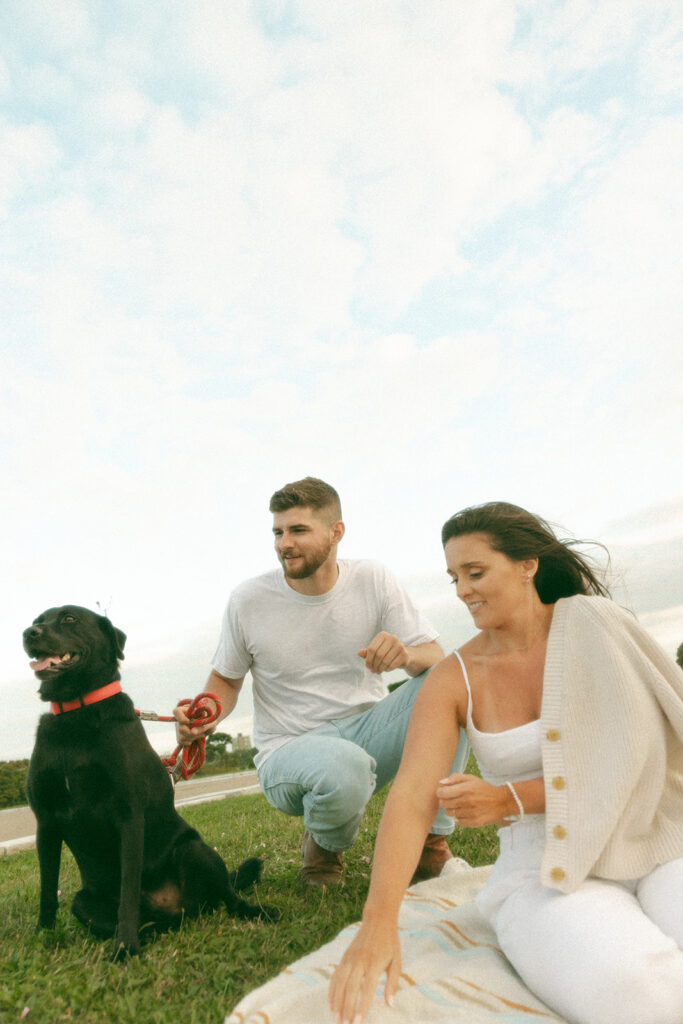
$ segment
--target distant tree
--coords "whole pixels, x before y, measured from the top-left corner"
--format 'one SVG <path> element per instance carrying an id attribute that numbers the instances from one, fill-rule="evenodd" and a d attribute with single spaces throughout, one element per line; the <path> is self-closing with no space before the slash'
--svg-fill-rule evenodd
<path id="1" fill-rule="evenodd" d="M 229 773 L 239 771 L 254 770 L 254 758 L 258 749 L 253 748 L 229 751 L 212 759 L 207 756 L 205 763 L 197 772 L 197 777 L 206 777 L 221 772 Z M 207 753 L 210 749 L 207 744 Z"/>
<path id="2" fill-rule="evenodd" d="M 228 734 L 221 732 L 215 732 L 207 737 L 207 741 L 205 750 L 206 760 L 210 762 L 217 760 L 224 756 L 227 752 L 227 744 L 232 742 L 232 737 Z"/>
<path id="3" fill-rule="evenodd" d="M 25 805 L 27 801 L 25 787 L 26 778 L 28 767 L 28 759 L 14 761 L 0 762 L 0 808 L 4 808 Z"/>
<path id="4" fill-rule="evenodd" d="M 405 683 L 408 679 L 404 679 L 388 684 L 387 688 L 390 693 L 397 689 Z"/>
<path id="5" fill-rule="evenodd" d="M 677 664 L 683 669 L 683 643 L 681 643 L 678 648 L 676 658 Z"/>

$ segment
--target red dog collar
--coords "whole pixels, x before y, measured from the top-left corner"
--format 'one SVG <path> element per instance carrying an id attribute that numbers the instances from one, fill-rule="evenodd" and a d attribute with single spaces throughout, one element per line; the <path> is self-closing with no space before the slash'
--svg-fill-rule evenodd
<path id="1" fill-rule="evenodd" d="M 82 697 L 77 698 L 73 700 L 62 702 L 52 702 L 50 707 L 52 715 L 58 715 L 65 712 L 81 708 L 104 700 L 123 691 L 118 680 L 89 692 Z"/>

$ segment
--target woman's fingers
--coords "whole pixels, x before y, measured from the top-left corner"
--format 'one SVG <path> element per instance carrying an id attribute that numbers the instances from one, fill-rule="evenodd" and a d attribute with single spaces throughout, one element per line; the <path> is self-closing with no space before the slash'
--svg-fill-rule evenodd
<path id="1" fill-rule="evenodd" d="M 385 989 L 385 997 L 390 998 L 396 990 L 400 973 L 400 951 L 397 941 L 394 948 L 381 950 L 363 945 L 359 947 L 350 946 L 334 974 L 330 985 L 329 1002 L 336 1024 L 359 1024 L 367 1016 L 373 1001 L 381 975 L 387 970 L 387 983 Z"/>
<path id="2" fill-rule="evenodd" d="M 440 806 L 462 826 L 473 828 L 497 822 L 501 816 L 501 787 L 495 786 L 473 775 L 458 774 L 442 780 L 437 788 L 436 793 Z"/>
<path id="3" fill-rule="evenodd" d="M 401 969 L 401 962 L 400 955 L 396 955 L 392 961 L 388 968 L 384 994 L 387 1005 L 391 1007 L 393 1003 L 393 998 L 398 988 Z"/>

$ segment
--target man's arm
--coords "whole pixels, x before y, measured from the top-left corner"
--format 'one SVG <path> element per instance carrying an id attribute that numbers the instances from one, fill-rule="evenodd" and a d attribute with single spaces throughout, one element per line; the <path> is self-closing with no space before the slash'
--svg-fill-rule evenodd
<path id="1" fill-rule="evenodd" d="M 236 704 L 243 681 L 243 677 L 238 679 L 227 678 L 212 670 L 208 679 L 205 692 L 213 693 L 221 701 L 221 714 L 217 720 L 207 725 L 198 724 L 191 728 L 183 707 L 176 707 L 173 712 L 176 722 L 176 730 L 178 742 L 186 747 L 202 735 L 209 735 L 214 732 L 220 722 L 232 712 Z"/>
<path id="2" fill-rule="evenodd" d="M 374 673 L 379 673 L 401 668 L 411 677 L 417 676 L 442 660 L 445 655 L 438 641 L 431 641 L 411 646 L 403 645 L 396 635 L 383 631 L 374 637 L 367 648 L 358 651 L 359 656 L 363 658 L 369 670 Z"/>

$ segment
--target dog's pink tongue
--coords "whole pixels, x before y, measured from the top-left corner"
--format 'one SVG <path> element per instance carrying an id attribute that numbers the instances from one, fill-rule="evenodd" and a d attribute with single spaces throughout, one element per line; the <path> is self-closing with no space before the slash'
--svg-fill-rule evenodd
<path id="1" fill-rule="evenodd" d="M 30 661 L 30 667 L 34 672 L 38 671 L 42 671 L 51 665 L 59 663 L 61 659 L 57 656 L 51 656 L 39 661 Z"/>

